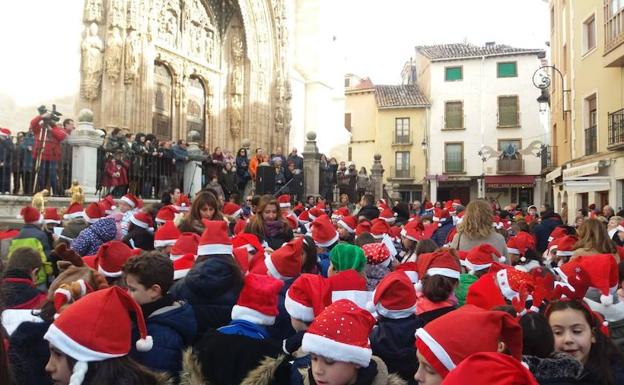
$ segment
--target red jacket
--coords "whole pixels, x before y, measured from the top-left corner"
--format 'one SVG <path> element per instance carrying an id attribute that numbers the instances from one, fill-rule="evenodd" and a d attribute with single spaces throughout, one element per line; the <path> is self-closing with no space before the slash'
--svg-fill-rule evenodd
<path id="1" fill-rule="evenodd" d="M 43 148 L 41 155 L 41 160 L 48 161 L 57 161 L 61 160 L 61 148 L 60 143 L 68 136 L 64 129 L 54 125 L 50 129 L 46 135 L 45 145 Z M 31 120 L 30 127 L 34 135 L 35 144 L 32 154 L 34 159 L 36 159 L 41 145 L 40 138 L 42 125 L 41 127 L 40 122 L 44 119 L 39 115 Z"/>
<path id="2" fill-rule="evenodd" d="M 128 185 L 128 174 L 127 172 L 129 165 L 127 161 L 123 161 L 117 162 L 114 158 L 106 162 L 105 169 L 105 176 L 101 184 L 106 187 L 111 187 Z"/>

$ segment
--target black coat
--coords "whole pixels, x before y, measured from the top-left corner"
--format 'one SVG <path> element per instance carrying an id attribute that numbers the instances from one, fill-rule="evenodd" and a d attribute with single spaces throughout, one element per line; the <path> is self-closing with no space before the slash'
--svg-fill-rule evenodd
<path id="1" fill-rule="evenodd" d="M 424 322 L 414 315 L 409 317 L 401 319 L 393 319 L 380 317 L 376 326 L 371 333 L 369 337 L 373 354 L 379 357 L 386 363 L 389 373 L 398 373 L 404 380 L 414 382 L 413 377 L 418 368 L 418 363 L 416 359 L 415 338 L 415 333 L 417 329 L 424 326 Z"/>
<path id="2" fill-rule="evenodd" d="M 24 385 L 43 385 L 52 384 L 51 380 L 45 371 L 45 367 L 49 359 L 49 344 L 42 338 L 51 324 L 43 322 L 23 322 L 17 328 L 10 337 L 9 342 L 8 358 L 10 363 L 11 374 L 15 384 Z"/>
<path id="3" fill-rule="evenodd" d="M 126 235 L 122 241 L 132 248 L 139 248 L 143 250 L 154 250 L 154 234 L 138 226 L 133 225 Z"/>
<path id="4" fill-rule="evenodd" d="M 290 316 L 286 310 L 285 305 L 285 297 L 288 290 L 294 281 L 296 279 L 290 279 L 285 281 L 278 295 L 278 309 L 279 313 L 276 317 L 274 325 L 267 328 L 267 330 L 272 338 L 281 341 L 295 334 L 295 330 L 292 328 Z"/>
<path id="5" fill-rule="evenodd" d="M 46 299 L 47 295 L 35 287 L 31 279 L 27 274 L 17 270 L 9 270 L 4 274 L 4 278 L 0 285 L 0 299 L 4 309 L 15 309 L 19 308 L 24 309 L 31 309 L 38 308 Z"/>
<path id="6" fill-rule="evenodd" d="M 454 306 L 450 306 L 448 307 L 444 307 L 433 310 L 419 314 L 418 317 L 424 322 L 423 326 L 432 321 L 456 309 L 456 307 Z"/>
<path id="7" fill-rule="evenodd" d="M 232 257 L 228 255 L 214 255 L 204 261 L 195 264 L 186 277 L 175 283 L 169 292 L 175 300 L 183 300 L 189 303 L 193 308 L 197 322 L 198 334 L 205 332 L 209 328 L 216 328 L 227 325 L 231 320 L 232 307 L 236 304 L 242 285 L 239 268 L 231 261 Z"/>
<path id="8" fill-rule="evenodd" d="M 533 228 L 533 232 L 536 238 L 536 247 L 537 251 L 541 254 L 547 249 L 549 241 L 548 240 L 549 237 L 554 228 L 562 224 L 561 220 L 556 217 L 552 217 L 544 220 Z"/>
<path id="9" fill-rule="evenodd" d="M 362 207 L 358 213 L 358 217 L 364 217 L 370 221 L 374 219 L 379 217 L 380 213 L 378 208 L 374 205 L 370 205 Z"/>
<path id="10" fill-rule="evenodd" d="M 439 247 L 441 247 L 446 243 L 446 239 L 449 233 L 454 227 L 452 219 L 447 219 L 443 224 L 436 229 L 431 238 L 431 240 L 435 242 Z"/>

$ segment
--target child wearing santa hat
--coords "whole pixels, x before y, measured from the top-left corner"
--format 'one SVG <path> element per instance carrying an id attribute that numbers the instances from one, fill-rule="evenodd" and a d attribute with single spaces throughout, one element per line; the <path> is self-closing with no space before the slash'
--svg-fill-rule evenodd
<path id="1" fill-rule="evenodd" d="M 181 369 L 182 351 L 194 342 L 197 326 L 193 309 L 187 304 L 182 301 L 176 301 L 167 293 L 173 284 L 173 269 L 172 260 L 157 251 L 130 258 L 123 267 L 123 274 L 129 295 L 140 305 L 146 322 L 147 332 L 153 337 L 153 347 L 148 353 L 132 349 L 130 356 L 138 362 L 153 370 L 163 372 L 176 376 Z M 133 340 L 138 339 L 136 327 L 133 331 Z"/>
<path id="2" fill-rule="evenodd" d="M 432 253 L 419 255 L 418 266 L 418 274 L 421 279 L 421 283 L 418 289 L 416 311 L 417 315 L 427 324 L 435 319 L 456 309 L 457 305 L 457 299 L 454 293 L 459 281 L 461 269 L 458 257 L 453 249 L 440 249 Z"/>
<path id="3" fill-rule="evenodd" d="M 135 312 L 141 337 L 136 343 L 138 350 L 149 351 L 152 346 L 152 339 L 147 334 L 142 311 L 136 302 L 123 289 L 114 287 L 89 294 L 63 312 L 50 327 L 44 337 L 50 343 L 50 358 L 45 368 L 56 385 L 80 385 L 87 381 L 92 384 L 103 383 L 122 383 L 135 385 L 146 384 L 165 384 L 167 379 L 143 367 L 128 357 L 131 347 L 131 335 L 132 323 L 129 312 Z"/>
<path id="4" fill-rule="evenodd" d="M 350 269 L 353 269 L 365 277 L 365 268 L 367 260 L 363 250 L 357 246 L 345 243 L 338 243 L 331 251 L 330 256 L 330 263 L 328 269 L 327 276 L 330 277 L 336 273 Z"/>
<path id="5" fill-rule="evenodd" d="M 139 248 L 143 250 L 149 251 L 154 249 L 153 220 L 151 214 L 141 210 L 134 213 L 129 222 L 127 234 L 124 236 L 123 241 L 131 247 L 134 248 Z"/>
<path id="6" fill-rule="evenodd" d="M 139 198 L 133 194 L 128 193 L 123 196 L 119 200 L 117 205 L 122 216 L 120 223 L 121 229 L 121 236 L 125 237 L 128 231 L 128 228 L 131 218 L 136 211 L 138 211 L 140 204 Z"/>
<path id="7" fill-rule="evenodd" d="M 383 243 L 370 243 L 364 245 L 361 247 L 364 252 L 367 262 L 365 268 L 365 274 L 367 281 L 367 290 L 372 291 L 376 288 L 379 282 L 388 274 L 389 274 L 393 265 L 393 261 L 397 261 L 390 254 L 388 247 Z"/>

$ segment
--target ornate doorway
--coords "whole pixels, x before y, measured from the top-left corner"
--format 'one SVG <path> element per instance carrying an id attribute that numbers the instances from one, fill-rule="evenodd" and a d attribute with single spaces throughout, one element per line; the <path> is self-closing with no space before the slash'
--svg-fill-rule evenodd
<path id="1" fill-rule="evenodd" d="M 153 117 L 153 133 L 159 139 L 170 139 L 172 135 L 172 87 L 173 79 L 167 67 L 160 63 L 155 63 L 155 83 Z"/>
<path id="2" fill-rule="evenodd" d="M 187 96 L 188 94 L 186 113 L 186 122 L 187 132 L 194 130 L 200 133 L 201 143 L 205 143 L 206 131 L 205 117 L 206 95 L 205 87 L 200 79 L 196 77 L 191 77 L 187 89 Z"/>

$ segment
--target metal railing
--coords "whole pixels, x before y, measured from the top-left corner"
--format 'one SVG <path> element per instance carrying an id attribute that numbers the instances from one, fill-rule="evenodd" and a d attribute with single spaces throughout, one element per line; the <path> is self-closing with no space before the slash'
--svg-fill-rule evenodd
<path id="1" fill-rule="evenodd" d="M 466 172 L 466 160 L 464 159 L 445 159 L 444 162 L 444 167 L 445 165 L 444 172 L 447 173 L 451 174 L 454 173 L 462 173 Z"/>
<path id="2" fill-rule="evenodd" d="M 540 156 L 541 162 L 541 169 L 544 170 L 556 167 L 557 161 L 557 146 L 543 146 L 541 150 Z"/>
<path id="3" fill-rule="evenodd" d="M 393 145 L 410 145 L 411 143 L 411 135 L 396 135 L 395 133 L 393 140 Z"/>
<path id="4" fill-rule="evenodd" d="M 617 9 L 613 15 L 612 12 L 609 8 L 611 2 L 607 1 L 605 4 L 605 12 L 604 35 L 604 53 L 606 54 L 620 45 L 624 42 L 624 8 Z"/>
<path id="5" fill-rule="evenodd" d="M 390 173 L 389 178 L 392 179 L 414 179 L 416 172 L 415 167 L 416 166 L 412 165 L 406 168 L 402 167 L 403 168 L 398 168 L 395 166 L 390 166 Z"/>
<path id="6" fill-rule="evenodd" d="M 585 155 L 589 155 L 597 153 L 597 142 L 596 125 L 589 127 L 584 130 L 585 148 Z"/>
<path id="7" fill-rule="evenodd" d="M 611 146 L 624 145 L 624 109 L 621 109 L 614 112 L 608 114 L 608 145 Z"/>
<path id="8" fill-rule="evenodd" d="M 515 159 L 511 158 L 503 158 L 497 160 L 497 174 L 520 174 L 524 172 L 524 160 L 520 158 Z"/>

